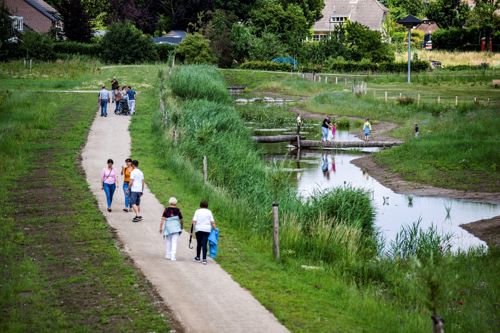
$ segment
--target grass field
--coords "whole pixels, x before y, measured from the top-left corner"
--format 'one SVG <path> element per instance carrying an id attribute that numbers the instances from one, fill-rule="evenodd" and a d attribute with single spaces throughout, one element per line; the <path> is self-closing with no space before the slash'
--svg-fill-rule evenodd
<path id="1" fill-rule="evenodd" d="M 109 331 L 132 332 L 168 332 L 170 328 L 152 288 L 137 271 L 130 259 L 119 250 L 120 245 L 98 209 L 94 197 L 90 192 L 79 163 L 79 154 L 96 110 L 96 97 L 92 94 L 56 94 L 25 92 L 5 92 L 9 84 L 2 80 L 0 91 L 0 149 L 3 159 L 0 183 L 3 189 L 0 199 L 4 212 L 0 218 L 0 306 L 2 310 L 0 332 L 86 332 Z M 24 78 L 19 81 L 20 86 L 37 85 L 37 77 L 32 77 L 27 83 Z M 58 85 L 58 77 L 50 77 L 42 79 Z"/>

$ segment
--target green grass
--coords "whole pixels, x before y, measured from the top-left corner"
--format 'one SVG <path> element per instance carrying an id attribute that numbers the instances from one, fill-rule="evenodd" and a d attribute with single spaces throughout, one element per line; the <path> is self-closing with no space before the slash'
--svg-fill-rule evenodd
<path id="1" fill-rule="evenodd" d="M 90 332 L 101 331 L 144 332 L 148 331 L 169 332 L 169 325 L 153 304 L 155 296 L 145 280 L 137 271 L 132 263 L 119 249 L 113 233 L 98 210 L 94 196 L 90 192 L 79 163 L 79 151 L 84 142 L 96 110 L 95 98 L 84 95 L 52 94 L 21 92 L 11 93 L 1 92 L 0 97 L 0 149 L 3 159 L 0 184 L 4 190 L 0 195 L 3 213 L 0 219 L 0 307 L 2 311 L 0 332 Z"/>

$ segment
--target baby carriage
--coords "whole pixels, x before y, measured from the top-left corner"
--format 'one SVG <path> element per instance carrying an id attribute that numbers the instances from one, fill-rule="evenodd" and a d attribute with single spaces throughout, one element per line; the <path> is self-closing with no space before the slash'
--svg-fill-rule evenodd
<path id="1" fill-rule="evenodd" d="M 127 99 L 123 98 L 118 101 L 116 101 L 116 105 L 115 114 L 120 115 L 130 115 L 130 110 L 129 108 Z"/>

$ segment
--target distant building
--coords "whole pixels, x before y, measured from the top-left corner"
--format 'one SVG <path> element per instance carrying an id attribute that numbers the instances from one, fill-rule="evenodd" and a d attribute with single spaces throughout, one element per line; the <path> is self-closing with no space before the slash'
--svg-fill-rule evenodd
<path id="1" fill-rule="evenodd" d="M 389 10 L 377 0 L 325 0 L 325 5 L 322 12 L 322 18 L 313 25 L 313 40 L 317 41 L 328 36 L 330 32 L 334 30 L 336 26 L 340 25 L 347 21 L 357 22 L 366 26 L 372 30 L 381 31 L 387 14 Z"/>
<path id="2" fill-rule="evenodd" d="M 40 33 L 47 33 L 54 29 L 57 32 L 62 33 L 63 29 L 63 23 L 61 15 L 59 14 L 57 10 L 42 0 L 4 0 L 4 4 L 12 19 L 14 28 L 18 31 L 31 30 Z"/>
<path id="3" fill-rule="evenodd" d="M 179 45 L 184 39 L 186 36 L 186 32 L 184 31 L 177 30 L 173 30 L 164 36 L 158 37 L 154 37 L 153 40 L 154 43 L 159 44 Z"/>

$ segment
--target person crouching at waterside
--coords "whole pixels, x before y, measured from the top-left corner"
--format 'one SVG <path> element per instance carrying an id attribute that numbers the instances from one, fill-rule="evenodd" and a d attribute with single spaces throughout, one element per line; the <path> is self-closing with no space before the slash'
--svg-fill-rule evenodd
<path id="1" fill-rule="evenodd" d="M 161 233 L 166 240 L 166 253 L 165 258 L 168 260 L 176 261 L 177 243 L 178 238 L 182 232 L 183 226 L 183 217 L 181 212 L 179 208 L 177 208 L 177 200 L 174 196 L 169 199 L 169 206 L 165 208 L 161 219 L 159 232 Z"/>
<path id="2" fill-rule="evenodd" d="M 200 208 L 196 210 L 192 221 L 194 228 L 197 241 L 197 244 L 195 261 L 200 262 L 200 253 L 203 249 L 203 264 L 207 264 L 207 246 L 208 238 L 210 234 L 212 228 L 216 230 L 216 224 L 212 212 L 208 208 L 208 202 L 204 200 L 200 202 Z"/>

